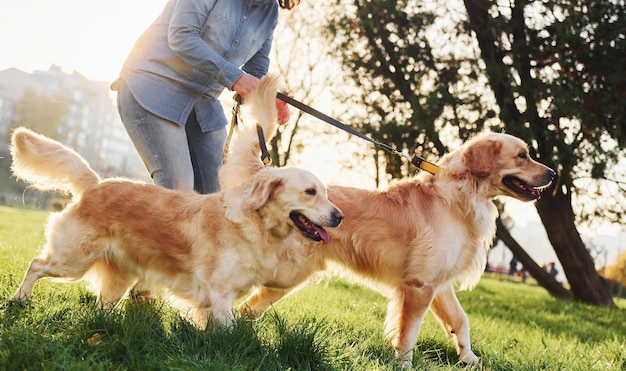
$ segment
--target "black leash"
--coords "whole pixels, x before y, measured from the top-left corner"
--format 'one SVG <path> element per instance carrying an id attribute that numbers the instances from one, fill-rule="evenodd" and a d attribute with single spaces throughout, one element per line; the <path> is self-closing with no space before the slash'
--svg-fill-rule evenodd
<path id="1" fill-rule="evenodd" d="M 270 166 L 272 162 L 270 154 L 267 148 L 265 139 L 262 127 L 258 124 L 256 124 L 257 133 L 261 151 L 261 159 L 265 166 Z"/>
<path id="2" fill-rule="evenodd" d="M 309 106 L 282 93 L 278 92 L 277 94 L 277 98 L 297 108 L 306 113 L 311 115 L 336 127 L 371 143 L 377 147 L 385 150 L 391 153 L 402 156 L 419 169 L 424 170 L 434 175 L 438 173 L 441 168 L 437 165 L 417 155 L 411 157 L 407 154 L 400 152 L 393 148 L 385 144 L 376 141 L 353 128 L 344 124 L 333 118 Z"/>
<path id="3" fill-rule="evenodd" d="M 241 119 L 240 117 L 241 113 L 240 106 L 242 102 L 241 96 L 239 94 L 235 94 L 234 98 L 233 96 L 234 102 L 232 112 L 231 124 L 225 145 L 223 156 L 223 164 L 226 164 L 229 150 L 229 147 L 235 127 L 238 127 L 239 122 Z M 266 166 L 270 166 L 272 162 L 270 153 L 267 148 L 266 143 L 264 136 L 262 127 L 258 124 L 256 126 L 261 152 L 261 160 Z"/>

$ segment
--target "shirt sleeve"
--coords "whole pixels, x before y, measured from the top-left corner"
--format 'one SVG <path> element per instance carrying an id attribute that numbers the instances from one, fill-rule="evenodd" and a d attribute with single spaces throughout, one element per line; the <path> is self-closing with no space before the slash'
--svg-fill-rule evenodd
<path id="1" fill-rule="evenodd" d="M 236 80 L 242 75 L 243 71 L 226 60 L 207 45 L 201 36 L 202 27 L 215 3 L 215 0 L 178 0 L 172 14 L 168 30 L 168 40 L 169 46 L 174 53 L 188 64 L 209 76 L 213 77 L 221 84 L 230 89 Z"/>
<path id="2" fill-rule="evenodd" d="M 269 56 L 271 49 L 273 40 L 273 36 L 270 36 L 264 43 L 261 49 L 242 67 L 243 71 L 260 79 L 267 74 L 269 68 L 270 60 Z"/>

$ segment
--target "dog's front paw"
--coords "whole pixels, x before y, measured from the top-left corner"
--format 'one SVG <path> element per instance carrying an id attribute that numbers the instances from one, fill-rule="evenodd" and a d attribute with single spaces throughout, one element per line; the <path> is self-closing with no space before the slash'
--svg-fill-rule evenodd
<path id="1" fill-rule="evenodd" d="M 459 358 L 460 363 L 467 365 L 472 365 L 477 364 L 479 363 L 479 359 L 471 350 L 463 354 L 460 355 Z"/>
<path id="2" fill-rule="evenodd" d="M 406 351 L 408 352 L 403 352 L 397 349 L 396 349 L 395 353 L 395 357 L 401 369 L 408 369 L 412 368 L 413 351 L 412 350 Z"/>

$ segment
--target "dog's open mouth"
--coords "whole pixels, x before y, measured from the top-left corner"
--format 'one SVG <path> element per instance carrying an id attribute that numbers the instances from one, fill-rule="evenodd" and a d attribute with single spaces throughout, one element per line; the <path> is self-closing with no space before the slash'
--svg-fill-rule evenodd
<path id="1" fill-rule="evenodd" d="M 541 197 L 541 192 L 550 184 L 549 181 L 547 185 L 535 187 L 530 185 L 522 180 L 514 176 L 505 176 L 502 180 L 503 184 L 504 184 L 512 190 L 518 195 L 522 198 L 530 201 L 535 200 L 539 200 Z"/>
<path id="2" fill-rule="evenodd" d="M 311 240 L 316 241 L 323 241 L 324 244 L 328 243 L 329 239 L 329 235 L 327 231 L 322 228 L 322 227 L 311 222 L 307 217 L 300 213 L 294 211 L 290 213 L 290 218 L 294 223 L 296 227 L 300 230 L 305 237 Z"/>

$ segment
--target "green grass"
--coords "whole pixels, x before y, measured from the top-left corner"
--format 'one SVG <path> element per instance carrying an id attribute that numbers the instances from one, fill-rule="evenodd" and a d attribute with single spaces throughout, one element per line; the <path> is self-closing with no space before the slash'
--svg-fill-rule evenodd
<path id="1" fill-rule="evenodd" d="M 125 304 L 112 311 L 96 310 L 94 298 L 81 283 L 58 283 L 42 280 L 36 285 L 33 300 L 23 307 L 9 304 L 27 266 L 44 241 L 43 226 L 47 216 L 46 212 L 0 207 L 0 370 L 194 370 L 396 370 L 392 352 L 382 333 L 386 302 L 381 296 L 365 288 L 337 280 L 329 280 L 306 287 L 280 302 L 260 320 L 238 318 L 233 328 L 203 332 L 195 329 L 174 310 L 161 302 L 153 304 Z M 473 350 L 481 359 L 481 365 L 469 369 L 485 370 L 626 370 L 626 302 L 618 302 L 619 308 L 599 308 L 552 298 L 540 287 L 485 277 L 474 291 L 459 293 L 459 298 L 470 319 Z M 461 370 L 454 347 L 430 313 L 426 318 L 415 349 L 414 368 L 420 370 Z"/>

